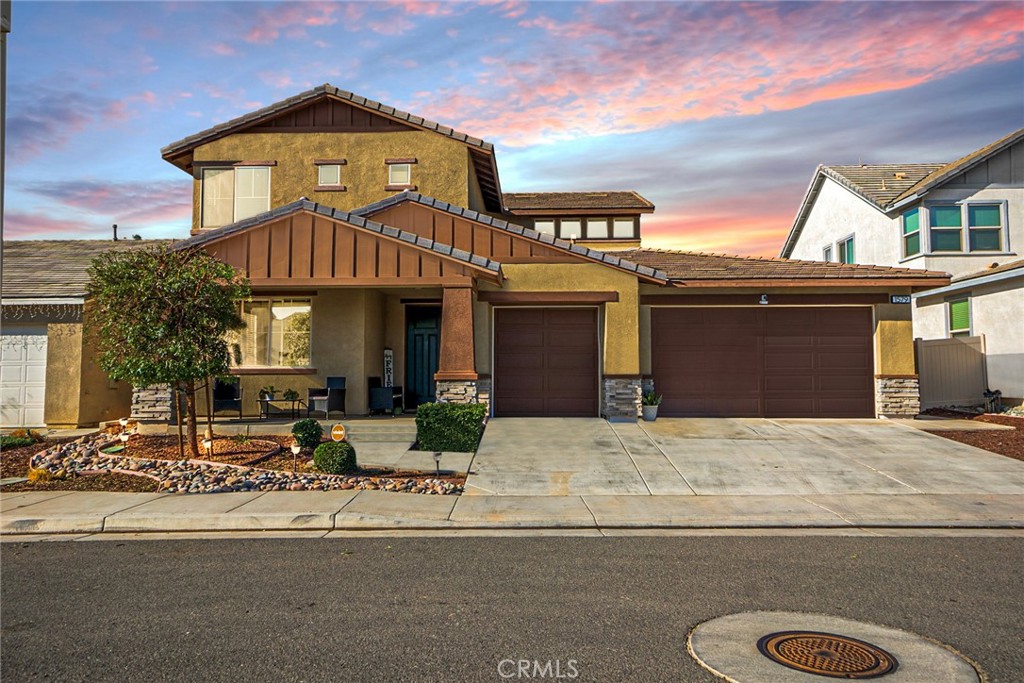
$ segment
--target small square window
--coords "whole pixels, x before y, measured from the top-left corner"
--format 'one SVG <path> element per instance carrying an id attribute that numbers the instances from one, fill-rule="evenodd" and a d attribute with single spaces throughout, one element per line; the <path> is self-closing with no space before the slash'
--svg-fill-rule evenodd
<path id="1" fill-rule="evenodd" d="M 831 262 L 833 259 L 833 249 L 831 245 L 829 245 L 824 247 L 822 251 L 822 255 L 823 261 L 827 262 Z"/>
<path id="2" fill-rule="evenodd" d="M 539 233 L 551 235 L 555 235 L 555 221 L 552 219 L 534 220 L 534 229 Z"/>
<path id="3" fill-rule="evenodd" d="M 632 218 L 616 218 L 613 222 L 613 237 L 619 239 L 627 239 L 635 237 L 635 220 Z"/>
<path id="4" fill-rule="evenodd" d="M 337 164 L 323 164 L 318 166 L 318 185 L 323 186 L 336 186 L 341 184 L 341 166 Z"/>
<path id="5" fill-rule="evenodd" d="M 589 218 L 587 221 L 586 235 L 588 239 L 599 239 L 608 238 L 609 234 L 608 219 L 604 218 Z"/>
<path id="6" fill-rule="evenodd" d="M 389 176 L 389 185 L 407 185 L 411 184 L 411 164 L 405 163 L 399 164 L 391 164 L 388 166 Z"/>
<path id="7" fill-rule="evenodd" d="M 560 221 L 559 232 L 559 236 L 564 239 L 579 239 L 582 232 L 582 221 L 578 219 L 563 219 Z"/>

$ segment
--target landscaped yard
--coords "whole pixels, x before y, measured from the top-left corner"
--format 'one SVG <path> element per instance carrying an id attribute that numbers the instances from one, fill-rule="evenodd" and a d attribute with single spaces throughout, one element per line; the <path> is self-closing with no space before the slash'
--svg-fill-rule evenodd
<path id="1" fill-rule="evenodd" d="M 998 424 L 1014 427 L 1013 431 L 1008 430 L 988 431 L 954 431 L 934 432 L 939 436 L 1016 459 L 1024 461 L 1024 417 L 996 414 L 984 414 L 978 415 L 948 411 L 929 411 L 930 414 L 967 419 L 974 421 Z"/>

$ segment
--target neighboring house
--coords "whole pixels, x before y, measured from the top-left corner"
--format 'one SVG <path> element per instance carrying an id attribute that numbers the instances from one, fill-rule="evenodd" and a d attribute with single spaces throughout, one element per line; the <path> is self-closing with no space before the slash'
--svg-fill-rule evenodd
<path id="1" fill-rule="evenodd" d="M 96 363 L 95 348 L 83 330 L 89 267 L 95 257 L 107 250 L 137 248 L 141 245 L 152 245 L 153 241 L 48 240 L 44 241 L 4 241 L 2 255 L 2 322 L 0 328 L 0 427 L 63 427 L 94 426 L 100 421 L 118 418 L 127 414 L 132 402 L 132 386 L 110 381 Z"/>
<path id="2" fill-rule="evenodd" d="M 239 304 L 249 327 L 234 341 L 246 415 L 257 415 L 257 390 L 267 384 L 304 391 L 338 375 L 347 378 L 348 414 L 367 413 L 369 386 L 385 375 L 385 353 L 408 410 L 427 400 L 487 402 L 495 416 L 598 416 L 636 420 L 641 387 L 664 395 L 663 415 L 865 417 L 918 411 L 909 305 L 891 304 L 889 297 L 950 284 L 946 274 L 916 270 L 659 251 L 639 247 L 640 217 L 655 207 L 634 192 L 502 193 L 493 145 L 421 118 L 326 85 L 170 144 L 163 157 L 195 178 L 192 237 L 176 248 L 201 248 L 245 272 L 253 285 L 253 300 Z"/>
<path id="3" fill-rule="evenodd" d="M 938 339 L 964 335 L 984 335 L 990 387 L 1003 392 L 1005 401 L 1024 401 L 1024 339 L 1020 314 L 1024 293 L 1024 280 L 1018 272 L 1024 241 L 1024 129 L 1020 129 L 951 163 L 818 166 L 781 252 L 781 257 L 920 268 L 951 273 L 952 286 L 914 295 L 914 336 L 921 339 Z"/>

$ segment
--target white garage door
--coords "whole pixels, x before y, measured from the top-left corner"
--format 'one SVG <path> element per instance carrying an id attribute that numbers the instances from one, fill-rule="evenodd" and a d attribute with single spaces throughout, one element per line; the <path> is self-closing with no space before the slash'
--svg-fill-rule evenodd
<path id="1" fill-rule="evenodd" d="M 46 326 L 5 325 L 0 340 L 0 427 L 38 427 L 44 425 L 44 407 L 46 376 L 47 344 Z"/>

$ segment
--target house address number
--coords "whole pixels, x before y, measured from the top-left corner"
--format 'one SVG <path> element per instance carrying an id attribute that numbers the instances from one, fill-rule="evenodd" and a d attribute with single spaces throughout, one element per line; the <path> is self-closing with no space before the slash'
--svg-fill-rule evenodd
<path id="1" fill-rule="evenodd" d="M 912 301 L 912 297 L 909 295 L 890 295 L 890 304 L 910 304 Z"/>

